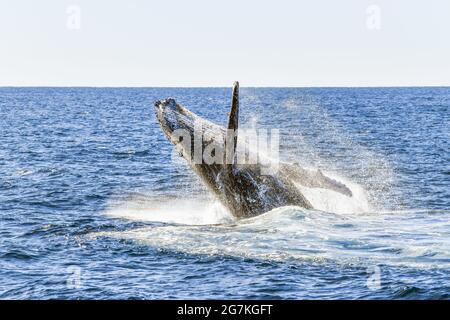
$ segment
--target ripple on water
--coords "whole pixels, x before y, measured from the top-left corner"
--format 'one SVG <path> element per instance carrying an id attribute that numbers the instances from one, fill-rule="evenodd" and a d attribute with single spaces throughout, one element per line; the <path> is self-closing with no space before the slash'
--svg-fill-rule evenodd
<path id="1" fill-rule="evenodd" d="M 224 125 L 229 107 L 229 89 L 220 88 L 0 88 L 0 213 L 0 298 L 74 299 L 183 298 L 310 298 L 317 299 L 350 298 L 406 299 L 419 298 L 449 299 L 450 198 L 448 158 L 448 122 L 445 117 L 450 101 L 450 88 L 241 88 L 241 127 L 280 128 L 280 155 L 282 159 L 330 172 L 358 187 L 352 201 L 331 193 L 305 189 L 305 193 L 320 211 L 283 208 L 246 221 L 237 221 L 207 196 L 205 189 L 183 162 L 172 157 L 172 147 L 162 134 L 153 112 L 152 101 L 172 96 L 200 115 Z M 81 287 L 75 290 L 66 288 L 72 266 L 81 269 Z M 368 287 L 367 281 L 378 269 L 382 286 L 373 290 Z"/>

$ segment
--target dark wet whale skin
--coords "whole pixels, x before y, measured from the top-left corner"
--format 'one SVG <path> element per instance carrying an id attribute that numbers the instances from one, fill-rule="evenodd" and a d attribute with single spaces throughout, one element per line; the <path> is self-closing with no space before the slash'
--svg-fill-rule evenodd
<path id="1" fill-rule="evenodd" d="M 279 207 L 293 205 L 310 209 L 312 206 L 290 179 L 286 166 L 282 165 L 280 170 L 274 174 L 269 175 L 261 174 L 261 167 L 257 165 L 234 165 L 228 170 L 227 165 L 217 164 L 197 164 L 193 162 L 194 147 L 191 143 L 191 150 L 179 150 L 193 169 L 220 201 L 235 217 L 242 218 L 255 216 Z M 194 125 L 196 121 L 202 123 L 203 137 L 202 145 L 203 149 L 210 144 L 225 140 L 226 129 L 203 119 L 177 103 L 173 98 L 155 102 L 156 114 L 162 130 L 170 141 L 179 148 L 184 149 L 178 138 L 173 136 L 173 132 L 177 129 L 183 129 L 190 133 L 192 138 L 194 135 Z"/>

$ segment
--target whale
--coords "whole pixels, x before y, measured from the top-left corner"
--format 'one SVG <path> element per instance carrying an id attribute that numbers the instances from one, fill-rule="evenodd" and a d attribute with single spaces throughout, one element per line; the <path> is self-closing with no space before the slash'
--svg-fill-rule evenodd
<path id="1" fill-rule="evenodd" d="M 207 188 L 235 218 L 247 218 L 259 215 L 279 207 L 288 206 L 296 206 L 307 209 L 315 209 L 301 191 L 302 187 L 328 189 L 342 194 L 348 197 L 352 197 L 352 192 L 345 184 L 327 176 L 320 170 L 305 169 L 297 164 L 277 161 L 276 170 L 264 170 L 267 166 L 267 158 L 264 163 L 239 161 L 239 150 L 238 146 L 241 139 L 239 125 L 239 82 L 234 82 L 232 89 L 230 111 L 228 115 L 228 122 L 226 126 L 222 126 L 201 117 L 180 104 L 173 97 L 156 101 L 154 105 L 157 120 L 163 133 L 174 146 L 179 155 L 183 157 Z"/>

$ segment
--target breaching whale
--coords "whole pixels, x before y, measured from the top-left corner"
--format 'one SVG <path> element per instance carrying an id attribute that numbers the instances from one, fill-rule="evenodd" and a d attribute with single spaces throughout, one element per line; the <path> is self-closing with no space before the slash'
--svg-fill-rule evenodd
<path id="1" fill-rule="evenodd" d="M 236 149 L 238 139 L 239 99 L 239 83 L 235 81 L 232 91 L 232 99 L 227 128 L 220 126 L 200 117 L 181 105 L 171 98 L 155 102 L 156 117 L 166 137 L 174 144 L 178 151 L 215 196 L 235 217 L 244 218 L 255 216 L 279 207 L 292 205 L 310 209 L 314 208 L 296 185 L 300 185 L 311 188 L 327 188 L 351 197 L 352 193 L 345 185 L 324 175 L 320 170 L 311 170 L 305 169 L 295 164 L 279 163 L 275 172 L 263 174 L 261 165 L 257 163 L 246 164 L 237 162 Z M 203 150 L 209 150 L 209 159 L 203 156 Z M 200 134 L 200 141 L 196 136 Z"/>

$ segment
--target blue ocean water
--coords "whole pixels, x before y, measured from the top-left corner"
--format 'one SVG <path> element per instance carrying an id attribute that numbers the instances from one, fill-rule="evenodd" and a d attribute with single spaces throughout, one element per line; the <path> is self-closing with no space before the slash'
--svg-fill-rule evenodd
<path id="1" fill-rule="evenodd" d="M 230 101 L 230 89 L 220 88 L 0 88 L 0 299 L 172 299 L 189 298 L 240 299 L 449 299 L 450 290 L 450 88 L 241 88 L 241 122 L 243 126 L 280 129 L 280 155 L 283 160 L 322 170 L 347 183 L 355 194 L 352 199 L 321 190 L 305 190 L 305 194 L 315 206 L 316 211 L 292 207 L 280 208 L 248 220 L 234 220 L 209 194 L 164 137 L 154 116 L 153 101 L 170 97 L 207 119 L 225 125 Z"/>

